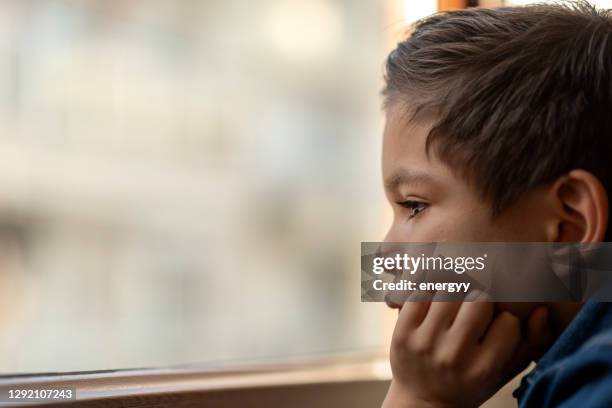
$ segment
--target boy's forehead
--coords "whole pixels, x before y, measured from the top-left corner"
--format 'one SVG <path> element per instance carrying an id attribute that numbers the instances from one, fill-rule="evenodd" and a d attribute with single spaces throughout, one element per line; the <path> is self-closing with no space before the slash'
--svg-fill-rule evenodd
<path id="1" fill-rule="evenodd" d="M 419 121 L 406 121 L 401 114 L 395 113 L 398 111 L 390 110 L 386 116 L 386 123 L 383 138 L 383 172 L 387 173 L 393 169 L 400 167 L 409 167 L 422 172 L 432 165 L 431 160 L 426 151 L 426 142 L 428 133 L 431 127 L 431 122 L 423 120 Z"/>
<path id="2" fill-rule="evenodd" d="M 383 138 L 383 154 L 382 161 L 384 184 L 388 189 L 401 184 L 397 181 L 416 180 L 423 181 L 427 179 L 436 184 L 446 184 L 455 180 L 454 176 L 448 167 L 438 159 L 431 149 L 428 155 L 426 148 L 427 137 L 434 122 L 433 119 L 424 119 L 410 121 L 406 120 L 406 116 L 396 110 L 389 110 L 386 115 L 386 123 Z"/>

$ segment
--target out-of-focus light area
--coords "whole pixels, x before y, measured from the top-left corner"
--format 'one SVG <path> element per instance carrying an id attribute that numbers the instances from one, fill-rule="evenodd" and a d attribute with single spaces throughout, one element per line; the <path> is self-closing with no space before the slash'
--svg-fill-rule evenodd
<path id="1" fill-rule="evenodd" d="M 550 3 L 559 3 L 559 0 L 504 0 L 504 5 L 509 6 L 519 6 L 531 4 L 536 4 L 541 3 L 539 4 Z M 589 3 L 599 8 L 606 9 L 612 8 L 612 0 L 588 0 Z"/>
<path id="2" fill-rule="evenodd" d="M 360 304 L 360 241 L 382 240 L 389 220 L 380 180 L 380 151 L 382 123 L 379 94 L 389 21 L 382 2 L 342 0 L 180 1 L 152 0 L 5 0 L 0 6 L 0 373 L 57 372 L 236 361 L 386 348 L 384 305 Z"/>
<path id="3" fill-rule="evenodd" d="M 438 0 L 404 0 L 404 19 L 407 24 L 411 24 L 429 15 L 436 13 L 438 9 Z"/>

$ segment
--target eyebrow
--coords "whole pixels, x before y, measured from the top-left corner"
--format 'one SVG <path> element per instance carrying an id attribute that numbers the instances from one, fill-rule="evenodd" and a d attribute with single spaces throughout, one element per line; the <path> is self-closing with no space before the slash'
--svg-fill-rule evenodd
<path id="1" fill-rule="evenodd" d="M 394 172 L 387 178 L 385 179 L 384 184 L 385 189 L 392 190 L 402 185 L 419 184 L 438 184 L 438 182 L 435 178 L 428 174 L 423 172 L 411 170 L 404 168 L 400 168 Z"/>

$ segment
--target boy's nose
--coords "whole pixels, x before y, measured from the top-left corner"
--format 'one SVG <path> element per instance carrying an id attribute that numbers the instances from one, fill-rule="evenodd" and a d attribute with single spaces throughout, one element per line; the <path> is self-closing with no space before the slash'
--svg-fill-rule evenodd
<path id="1" fill-rule="evenodd" d="M 400 242 L 399 237 L 397 237 L 395 225 L 396 224 L 391 224 L 384 238 L 384 242 Z"/>

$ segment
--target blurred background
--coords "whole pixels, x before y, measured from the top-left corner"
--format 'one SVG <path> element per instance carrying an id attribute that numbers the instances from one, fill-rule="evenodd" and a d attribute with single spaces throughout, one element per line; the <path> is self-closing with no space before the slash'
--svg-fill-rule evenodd
<path id="1" fill-rule="evenodd" d="M 385 348 L 384 305 L 360 304 L 359 259 L 360 241 L 382 239 L 386 227 L 384 198 L 379 180 L 379 150 L 382 122 L 379 95 L 389 25 L 402 27 L 402 17 L 387 4 L 369 1 L 293 0 L 242 1 L 158 0 L 3 0 L 0 7 L 0 373 L 96 370 L 258 359 Z"/>
<path id="2" fill-rule="evenodd" d="M 379 96 L 385 56 L 413 20 L 461 2 L 384 0 L 222 0 L 1 0 L 0 5 L 0 345 L 0 374 L 94 370 L 277 359 L 285 357 L 367 351 L 386 351 L 395 316 L 381 304 L 360 304 L 359 242 L 382 240 L 390 219 L 380 182 L 380 138 L 383 122 Z M 482 5 L 502 5 L 502 1 L 481 1 Z"/>

